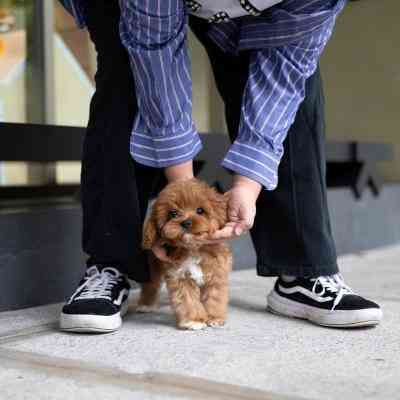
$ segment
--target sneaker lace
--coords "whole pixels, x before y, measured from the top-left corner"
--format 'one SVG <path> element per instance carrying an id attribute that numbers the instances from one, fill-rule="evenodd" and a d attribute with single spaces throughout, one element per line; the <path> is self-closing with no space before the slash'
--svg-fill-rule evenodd
<path id="1" fill-rule="evenodd" d="M 75 300 L 84 299 L 102 298 L 103 299 L 111 300 L 112 290 L 114 286 L 118 281 L 121 274 L 117 269 L 110 267 L 105 268 L 101 271 L 98 270 L 96 266 L 91 266 L 87 271 L 85 278 L 85 282 L 79 286 L 70 299 L 69 302 L 70 303 Z"/>
<path id="2" fill-rule="evenodd" d="M 340 274 L 336 274 L 331 276 L 322 276 L 312 280 L 314 283 L 312 290 L 313 293 L 319 296 L 323 296 L 328 290 L 331 293 L 335 293 L 336 295 L 331 311 L 334 311 L 337 306 L 345 295 L 354 293 L 352 289 L 345 283 L 343 278 Z M 323 289 L 319 292 L 317 292 L 317 288 L 319 285 Z"/>

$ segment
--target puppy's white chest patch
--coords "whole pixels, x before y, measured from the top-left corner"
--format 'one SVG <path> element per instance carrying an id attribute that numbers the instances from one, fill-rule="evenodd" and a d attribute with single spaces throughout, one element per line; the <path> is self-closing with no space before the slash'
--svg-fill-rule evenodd
<path id="1" fill-rule="evenodd" d="M 200 265 L 201 261 L 201 257 L 189 257 L 188 259 L 183 262 L 176 272 L 179 277 L 183 277 L 187 274 L 195 281 L 198 286 L 203 286 L 205 282 L 204 281 L 204 275 Z"/>

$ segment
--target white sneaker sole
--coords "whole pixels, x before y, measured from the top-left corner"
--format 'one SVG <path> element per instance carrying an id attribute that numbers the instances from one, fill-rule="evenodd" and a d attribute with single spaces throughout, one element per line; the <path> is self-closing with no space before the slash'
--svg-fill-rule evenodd
<path id="1" fill-rule="evenodd" d="M 372 326 L 379 324 L 382 318 L 382 310 L 375 308 L 356 310 L 325 310 L 302 304 L 281 296 L 274 290 L 267 296 L 268 310 L 277 314 L 295 318 L 304 319 L 319 325 L 329 327 L 346 328 L 350 328 Z"/>
<path id="2" fill-rule="evenodd" d="M 67 314 L 61 313 L 59 322 L 60 330 L 69 332 L 86 333 L 109 333 L 118 330 L 122 325 L 122 317 L 127 313 L 129 305 L 128 299 L 121 306 L 121 312 L 109 316 L 97 315 L 73 314 Z"/>

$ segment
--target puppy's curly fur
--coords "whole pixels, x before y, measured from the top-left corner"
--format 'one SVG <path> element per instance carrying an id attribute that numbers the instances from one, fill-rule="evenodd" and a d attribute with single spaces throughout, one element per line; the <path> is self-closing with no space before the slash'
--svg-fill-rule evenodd
<path id="1" fill-rule="evenodd" d="M 227 199 L 205 183 L 195 179 L 169 184 L 159 195 L 152 208 L 151 214 L 145 222 L 143 238 L 143 248 L 150 250 L 157 241 L 161 241 L 166 248 L 169 261 L 161 261 L 152 254 L 150 257 L 151 281 L 142 285 L 141 293 L 137 306 L 138 312 L 148 312 L 157 308 L 160 288 L 163 280 L 165 280 L 171 305 L 175 313 L 178 327 L 182 329 L 201 329 L 207 326 L 222 326 L 225 322 L 229 294 L 228 285 L 229 273 L 232 267 L 232 255 L 228 246 L 223 243 L 199 245 L 195 240 L 221 229 L 227 222 Z"/>

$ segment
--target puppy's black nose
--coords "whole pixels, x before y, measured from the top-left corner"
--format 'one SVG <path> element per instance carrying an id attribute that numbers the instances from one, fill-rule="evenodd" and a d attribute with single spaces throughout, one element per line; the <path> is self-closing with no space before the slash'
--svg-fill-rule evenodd
<path id="1" fill-rule="evenodd" d="M 192 225 L 192 220 L 188 219 L 186 221 L 185 219 L 182 223 L 181 221 L 181 226 L 185 229 L 189 229 Z"/>

